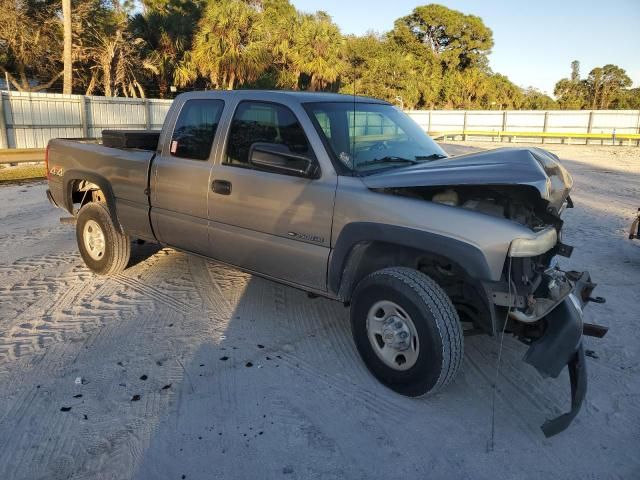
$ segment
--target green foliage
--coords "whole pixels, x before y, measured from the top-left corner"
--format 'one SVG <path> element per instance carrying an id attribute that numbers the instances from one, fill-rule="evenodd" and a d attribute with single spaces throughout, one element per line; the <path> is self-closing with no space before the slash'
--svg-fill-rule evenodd
<path id="1" fill-rule="evenodd" d="M 625 70 L 615 65 L 610 64 L 592 69 L 586 79 L 581 80 L 579 74 L 579 63 L 575 60 L 572 64 L 572 72 L 571 79 L 563 79 L 556 83 L 554 94 L 558 99 L 558 103 L 562 109 L 594 109 L 627 108 L 622 105 L 634 104 L 635 95 L 632 90 L 628 90 L 632 83 L 631 79 L 627 76 Z"/>
<path id="2" fill-rule="evenodd" d="M 480 64 L 489 52 L 493 45 L 492 32 L 482 21 L 479 17 L 462 13 L 437 4 L 432 4 L 424 6 L 416 7 L 411 14 L 397 20 L 396 26 L 405 25 L 418 41 L 431 51 L 442 63 L 445 68 L 455 68 L 466 69 Z"/>
<path id="3" fill-rule="evenodd" d="M 76 93 L 111 95 L 172 97 L 176 87 L 184 90 L 196 88 L 276 88 L 353 93 L 381 98 L 407 109 L 435 108 L 482 109 L 571 109 L 640 108 L 640 88 L 630 89 L 632 83 L 624 70 L 614 64 L 595 68 L 583 80 L 580 76 L 580 62 L 573 60 L 569 78 L 561 79 L 555 86 L 554 99 L 531 87 L 524 89 L 488 67 L 488 56 L 494 43 L 492 32 L 480 18 L 435 4 L 419 6 L 407 15 L 397 19 L 391 32 L 345 37 L 326 12 L 301 13 L 287 0 L 137 0 L 72 0 L 73 62 L 73 86 Z M 14 88 L 24 91 L 58 90 L 62 66 L 61 0 L 0 0 L 0 73 L 7 73 Z"/>
<path id="4" fill-rule="evenodd" d="M 50 87 L 62 74 L 62 26 L 57 16 L 62 5 L 53 0 L 0 0 L 0 72 L 7 75 L 14 88 L 21 91 L 39 91 Z"/>
<path id="5" fill-rule="evenodd" d="M 343 84 L 339 92 L 350 94 L 354 93 L 369 95 L 395 103 L 407 108 L 414 108 L 424 101 L 424 95 L 429 96 L 428 89 L 422 87 L 432 87 L 437 83 L 437 79 L 430 83 L 425 74 L 429 73 L 425 64 L 421 62 L 414 53 L 403 49 L 392 39 L 377 36 L 372 33 L 362 37 L 348 37 L 346 44 L 347 70 L 343 75 Z"/>
<path id="6" fill-rule="evenodd" d="M 631 88 L 633 89 L 622 90 L 616 99 L 611 104 L 610 108 L 617 109 L 640 109 L 640 88 Z"/>
<path id="7" fill-rule="evenodd" d="M 255 83 L 258 88 L 274 88 L 297 89 L 300 76 L 300 72 L 297 65 L 297 55 L 295 38 L 301 24 L 301 17 L 295 8 L 286 0 L 264 0 L 262 18 L 259 26 L 261 33 L 267 44 L 270 56 L 270 65 Z"/>
<path id="8" fill-rule="evenodd" d="M 202 11 L 203 2 L 195 2 L 187 0 L 145 0 L 143 3 L 145 8 L 144 13 L 139 13 L 133 16 L 131 20 L 130 28 L 134 36 L 144 40 L 143 56 L 156 68 L 158 72 L 155 78 L 158 85 L 158 94 L 161 99 L 166 97 L 180 63 L 191 43 L 193 35 L 193 25 L 198 22 Z"/>
<path id="9" fill-rule="evenodd" d="M 632 83 L 631 79 L 627 76 L 625 70 L 615 65 L 609 64 L 602 67 L 598 67 L 593 69 L 586 80 L 585 85 L 588 97 L 587 98 L 591 100 L 590 104 L 590 108 L 595 109 L 605 109 L 609 108 L 610 104 L 619 97 L 623 89 L 630 87 Z"/>
<path id="10" fill-rule="evenodd" d="M 549 110 L 558 108 L 557 102 L 547 95 L 532 87 L 525 89 L 523 93 L 522 108 L 526 110 Z"/>
<path id="11" fill-rule="evenodd" d="M 554 95 L 556 96 L 559 106 L 563 109 L 581 109 L 585 107 L 586 103 L 587 92 L 583 81 L 570 79 L 565 78 L 557 82 L 554 89 Z"/>
<path id="12" fill-rule="evenodd" d="M 176 79 L 179 85 L 184 86 L 200 77 L 204 77 L 211 88 L 223 88 L 230 89 L 257 80 L 269 65 L 269 48 L 262 30 L 259 26 L 261 15 L 259 10 L 252 2 L 241 0 L 222 0 L 215 2 L 209 2 L 205 7 L 194 36 L 192 48 L 187 52 L 176 73 Z"/>
<path id="13" fill-rule="evenodd" d="M 580 63 L 578 60 L 574 60 L 571 64 L 571 81 L 575 82 L 580 80 Z"/>
<path id="14" fill-rule="evenodd" d="M 494 74 L 489 77 L 484 100 L 481 106 L 488 109 L 517 109 L 522 107 L 523 98 L 523 94 L 521 89 L 510 81 L 506 76 L 499 74 Z"/>
<path id="15" fill-rule="evenodd" d="M 327 14 L 322 11 L 311 15 L 303 15 L 299 27 L 295 29 L 293 40 L 294 47 L 293 64 L 295 69 L 303 76 L 300 80 L 306 88 L 312 91 L 331 89 L 345 69 L 345 65 L 343 61 L 343 38 L 338 28 Z"/>

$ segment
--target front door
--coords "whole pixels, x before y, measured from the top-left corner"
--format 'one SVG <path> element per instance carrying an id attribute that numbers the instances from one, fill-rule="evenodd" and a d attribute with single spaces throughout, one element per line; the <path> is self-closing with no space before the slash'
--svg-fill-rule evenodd
<path id="1" fill-rule="evenodd" d="M 159 155 L 154 160 L 150 178 L 152 207 L 151 216 L 155 235 L 161 242 L 181 249 L 205 255 L 209 254 L 208 247 L 208 211 L 209 179 L 213 163 L 211 151 L 218 125 L 224 106 L 224 101 L 216 99 L 190 99 L 185 102 L 179 112 L 171 135 L 167 137 Z"/>
<path id="2" fill-rule="evenodd" d="M 259 142 L 282 144 L 294 153 L 315 158 L 314 152 L 298 119 L 291 109 L 281 104 L 257 101 L 241 101 L 237 106 L 233 116 L 220 162 L 215 164 L 212 173 L 212 193 L 210 200 L 210 246 L 213 256 L 223 261 L 281 280 L 326 291 L 326 270 L 330 247 L 332 214 L 337 180 L 334 172 L 323 171 L 318 179 L 312 179 L 260 170 L 249 164 L 249 151 L 252 144 Z"/>

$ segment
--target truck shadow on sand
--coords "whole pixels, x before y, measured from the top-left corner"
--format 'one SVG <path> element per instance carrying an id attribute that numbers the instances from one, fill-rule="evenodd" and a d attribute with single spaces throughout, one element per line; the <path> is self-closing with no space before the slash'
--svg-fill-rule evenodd
<path id="1" fill-rule="evenodd" d="M 404 398 L 381 385 L 370 375 L 359 358 L 349 331 L 348 310 L 339 303 L 323 299 L 310 300 L 303 292 L 190 256 L 188 262 L 200 292 L 205 292 L 202 312 L 187 313 L 171 327 L 180 333 L 196 327 L 200 331 L 187 340 L 168 340 L 179 348 L 163 362 L 174 366 L 168 402 L 156 421 L 136 472 L 136 478 L 271 478 L 294 472 L 298 478 L 375 478 L 434 474 L 451 475 L 453 464 L 439 461 L 438 446 L 453 439 L 450 447 L 468 452 L 469 472 L 475 455 L 483 456 L 490 429 L 491 399 L 497 349 L 495 338 L 467 337 L 464 365 L 457 379 L 440 394 L 420 399 Z M 526 347 L 507 337 L 497 395 L 499 435 L 509 436 L 509 449 L 528 448 L 543 441 L 538 425 L 568 407 L 568 381 L 564 373 L 558 380 L 547 381 L 520 360 Z"/>

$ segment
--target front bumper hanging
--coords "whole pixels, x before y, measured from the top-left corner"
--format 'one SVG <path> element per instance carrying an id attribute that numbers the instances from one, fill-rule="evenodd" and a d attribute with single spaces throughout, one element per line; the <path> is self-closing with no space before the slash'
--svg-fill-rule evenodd
<path id="1" fill-rule="evenodd" d="M 580 410 L 586 395 L 587 387 L 587 379 L 586 364 L 584 350 L 582 342 L 567 365 L 569 371 L 571 392 L 571 409 L 567 412 L 553 419 L 547 421 L 540 427 L 546 437 L 548 438 L 566 430 Z"/>
<path id="2" fill-rule="evenodd" d="M 567 365 L 569 373 L 571 392 L 571 407 L 569 411 L 544 423 L 541 428 L 546 437 L 550 437 L 563 431 L 569 426 L 580 410 L 587 391 L 587 375 L 584 349 L 582 340 L 584 335 L 602 338 L 607 332 L 609 328 L 583 322 L 583 308 L 589 301 L 604 302 L 600 297 L 592 298 L 591 294 L 596 285 L 590 282 L 589 272 L 579 273 L 570 271 L 574 285 L 571 293 L 553 310 L 546 315 L 546 329 L 543 335 L 532 343 L 524 356 L 524 360 L 533 366 L 544 376 L 556 378 Z"/>

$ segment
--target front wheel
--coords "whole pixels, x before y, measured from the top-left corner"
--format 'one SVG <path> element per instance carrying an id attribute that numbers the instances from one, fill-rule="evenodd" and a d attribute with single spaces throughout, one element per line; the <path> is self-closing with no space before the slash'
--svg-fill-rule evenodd
<path id="1" fill-rule="evenodd" d="M 351 310 L 351 324 L 353 337 L 361 357 L 374 376 L 386 386 L 399 393 L 409 396 L 418 396 L 435 392 L 448 384 L 459 369 L 463 355 L 463 333 L 458 316 L 450 300 L 442 288 L 428 276 L 414 269 L 402 267 L 392 267 L 377 271 L 364 278 L 358 285 L 353 296 Z"/>
<path id="2" fill-rule="evenodd" d="M 128 236 L 120 232 L 113 223 L 107 205 L 101 202 L 92 202 L 83 206 L 78 213 L 76 224 L 76 235 L 79 251 L 88 268 L 99 275 L 109 275 L 121 272 L 127 265 L 129 261 L 131 248 L 131 242 Z"/>

